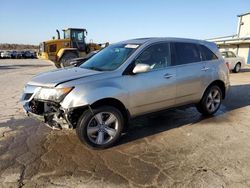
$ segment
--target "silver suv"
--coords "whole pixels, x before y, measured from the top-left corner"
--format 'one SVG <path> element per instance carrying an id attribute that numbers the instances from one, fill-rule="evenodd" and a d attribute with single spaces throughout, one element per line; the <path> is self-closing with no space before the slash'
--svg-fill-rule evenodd
<path id="1" fill-rule="evenodd" d="M 125 41 L 114 44 L 102 50 L 79 67 L 61 69 L 41 74 L 33 78 L 25 87 L 22 99 L 23 106 L 28 115 L 33 116 L 40 119 L 49 126 L 56 129 L 69 128 L 76 128 L 77 135 L 81 141 L 89 146 L 97 148 L 107 148 L 114 144 L 119 138 L 127 126 L 130 119 L 141 115 L 166 109 L 191 104 L 196 105 L 199 112 L 205 115 L 212 115 L 219 109 L 222 99 L 224 99 L 229 86 L 229 72 L 224 61 L 215 44 L 204 41 L 188 39 L 166 38 L 145 38 Z"/>

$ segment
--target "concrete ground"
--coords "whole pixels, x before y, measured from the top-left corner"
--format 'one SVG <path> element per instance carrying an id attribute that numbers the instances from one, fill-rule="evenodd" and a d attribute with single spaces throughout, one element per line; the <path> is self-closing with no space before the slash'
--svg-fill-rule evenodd
<path id="1" fill-rule="evenodd" d="M 135 187 L 250 187 L 250 68 L 246 69 L 240 73 L 230 75 L 232 87 L 220 110 L 214 117 L 204 118 L 193 108 L 171 110 L 167 112 L 134 120 L 131 124 L 131 130 L 124 136 L 119 144 L 111 149 L 99 151 L 89 149 L 79 142 L 74 131 L 54 131 L 44 126 L 40 123 L 24 116 L 19 100 L 24 84 L 36 74 L 53 69 L 52 65 L 47 62 L 36 60 L 0 60 L 0 187 Z"/>

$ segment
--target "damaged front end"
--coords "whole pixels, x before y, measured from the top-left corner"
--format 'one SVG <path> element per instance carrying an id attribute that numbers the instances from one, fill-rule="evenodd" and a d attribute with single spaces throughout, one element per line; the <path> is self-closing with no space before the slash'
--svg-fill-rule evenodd
<path id="1" fill-rule="evenodd" d="M 50 94 L 47 90 L 46 92 L 42 91 L 43 88 L 29 85 L 27 85 L 24 90 L 24 93 L 21 99 L 22 104 L 25 111 L 27 115 L 43 122 L 48 126 L 53 129 L 57 129 L 59 130 L 64 128 L 69 129 L 71 129 L 75 127 L 76 122 L 73 115 L 74 110 L 64 109 L 61 106 L 59 101 L 53 102 L 55 101 L 47 100 L 45 99 L 50 97 L 52 96 L 43 96 L 47 94 L 47 95 L 51 95 Z M 64 97 L 66 96 L 66 93 L 63 93 Z M 62 95 L 59 97 L 62 98 Z"/>

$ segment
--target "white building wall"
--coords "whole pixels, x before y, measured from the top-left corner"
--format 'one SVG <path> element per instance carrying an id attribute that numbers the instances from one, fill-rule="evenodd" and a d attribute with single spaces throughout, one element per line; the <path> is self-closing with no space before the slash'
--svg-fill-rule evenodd
<path id="1" fill-rule="evenodd" d="M 246 64 L 249 57 L 249 45 L 240 45 L 239 49 L 238 50 L 238 55 L 245 58 L 245 59 Z"/>
<path id="2" fill-rule="evenodd" d="M 237 46 L 231 45 L 221 45 L 220 44 L 219 49 L 221 52 L 224 51 L 232 51 L 237 54 Z"/>
<path id="3" fill-rule="evenodd" d="M 239 49 L 238 50 L 238 55 L 245 58 L 245 60 L 246 64 L 250 64 L 249 59 L 249 52 L 250 46 L 248 45 L 240 45 Z"/>
<path id="4" fill-rule="evenodd" d="M 239 37 L 243 37 L 250 36 L 250 14 L 249 14 L 239 17 L 240 22 L 239 25 L 240 23 L 239 27 L 240 31 L 239 29 Z"/>

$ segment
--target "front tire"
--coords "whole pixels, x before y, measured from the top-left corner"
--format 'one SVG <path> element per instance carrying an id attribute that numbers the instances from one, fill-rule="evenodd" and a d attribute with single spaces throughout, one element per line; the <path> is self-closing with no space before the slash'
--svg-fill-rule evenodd
<path id="1" fill-rule="evenodd" d="M 209 116 L 215 114 L 217 112 L 221 105 L 222 99 L 222 94 L 221 90 L 218 86 L 214 85 L 210 87 L 205 91 L 205 92 L 199 104 L 197 104 L 197 110 L 201 113 L 206 116 Z"/>
<path id="2" fill-rule="evenodd" d="M 241 64 L 239 63 L 238 62 L 235 66 L 235 68 L 233 70 L 234 73 L 236 73 L 240 72 L 241 68 Z"/>
<path id="3" fill-rule="evenodd" d="M 102 106 L 95 109 L 85 111 L 79 120 L 76 128 L 76 132 L 81 142 L 92 148 L 98 149 L 102 149 L 111 147 L 112 146 L 118 141 L 121 136 L 122 131 L 124 127 L 124 119 L 120 111 L 117 109 L 113 107 L 109 106 Z"/>

